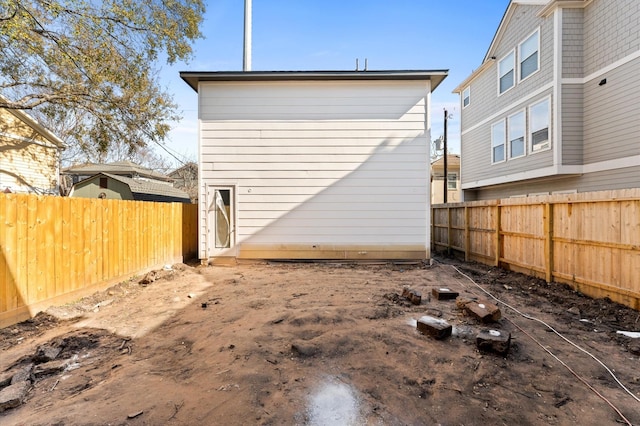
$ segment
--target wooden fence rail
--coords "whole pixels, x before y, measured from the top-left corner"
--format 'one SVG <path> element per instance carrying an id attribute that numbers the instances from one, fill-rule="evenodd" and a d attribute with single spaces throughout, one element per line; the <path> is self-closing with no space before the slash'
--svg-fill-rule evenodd
<path id="1" fill-rule="evenodd" d="M 565 283 L 584 294 L 598 298 L 607 297 L 615 301 L 640 310 L 640 189 L 532 197 L 436 205 L 432 206 L 432 249 L 436 252 L 444 250 L 464 254 L 465 259 L 502 267 L 553 281 Z"/>
<path id="2" fill-rule="evenodd" d="M 167 264 L 180 262 L 197 254 L 197 205 L 187 204 L 55 197 L 18 194 L 0 194 L 0 327 L 26 319 L 53 304 L 73 300 L 129 277 Z"/>

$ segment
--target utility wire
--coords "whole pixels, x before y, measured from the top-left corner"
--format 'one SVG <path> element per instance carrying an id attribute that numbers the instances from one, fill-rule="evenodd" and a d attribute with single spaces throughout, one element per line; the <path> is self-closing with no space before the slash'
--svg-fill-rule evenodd
<path id="1" fill-rule="evenodd" d="M 624 391 L 632 397 L 635 401 L 640 402 L 640 399 L 629 390 L 604 363 L 595 356 L 575 343 L 571 341 L 551 326 L 542 320 L 522 312 L 505 302 L 499 299 L 477 283 L 470 277 L 454 265 L 448 264 L 461 275 L 466 278 L 482 291 L 497 302 L 512 310 L 524 318 L 535 321 L 542 324 L 562 339 L 577 349 L 591 357 L 607 371 Z M 554 354 L 546 348 L 539 342 L 512 321 L 509 321 L 522 331 L 564 366 L 581 381 L 585 384 L 609 405 L 613 408 L 620 417 L 630 426 L 632 425 L 611 402 L 598 392 L 582 378 L 575 373 L 568 365 L 563 362 Z"/>

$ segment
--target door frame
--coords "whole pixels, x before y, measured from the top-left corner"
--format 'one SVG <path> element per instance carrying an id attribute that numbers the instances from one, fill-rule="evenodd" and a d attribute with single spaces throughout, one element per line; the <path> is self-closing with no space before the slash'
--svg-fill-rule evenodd
<path id="1" fill-rule="evenodd" d="M 222 256 L 236 256 L 237 210 L 237 183 L 221 182 L 206 184 L 206 203 L 205 218 L 206 230 L 205 234 L 206 240 L 206 245 L 205 250 L 207 259 Z M 213 205 L 215 202 L 215 190 L 230 190 L 230 198 L 229 202 L 230 206 L 229 217 L 230 228 L 229 233 L 229 247 L 221 249 L 215 248 L 215 236 L 216 222 Z"/>

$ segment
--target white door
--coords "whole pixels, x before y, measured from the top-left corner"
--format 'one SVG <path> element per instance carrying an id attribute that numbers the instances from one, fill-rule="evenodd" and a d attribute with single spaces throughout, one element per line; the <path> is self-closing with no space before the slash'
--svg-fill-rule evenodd
<path id="1" fill-rule="evenodd" d="M 230 250 L 234 247 L 235 233 L 235 188 L 232 186 L 209 186 L 207 193 L 207 253 L 208 257 L 212 257 L 224 255 L 229 256 L 233 256 Z"/>

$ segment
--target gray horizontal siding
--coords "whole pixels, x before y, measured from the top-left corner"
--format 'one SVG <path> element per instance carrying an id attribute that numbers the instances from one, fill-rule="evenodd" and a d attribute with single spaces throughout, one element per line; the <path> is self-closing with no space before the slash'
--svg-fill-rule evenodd
<path id="1" fill-rule="evenodd" d="M 587 174 L 580 176 L 561 177 L 556 179 L 537 180 L 527 182 L 526 185 L 503 185 L 476 191 L 465 191 L 464 196 L 465 201 L 497 199 L 523 195 L 549 193 L 561 191 L 570 191 L 585 192 L 637 188 L 640 188 L 640 166 L 632 167 Z"/>
<path id="2" fill-rule="evenodd" d="M 583 165 L 583 86 L 580 84 L 573 85 L 563 85 L 562 91 L 562 164 L 569 165 Z"/>
<path id="3" fill-rule="evenodd" d="M 584 90 L 584 164 L 627 157 L 640 154 L 640 98 L 640 86 L 637 79 L 640 74 L 640 59 L 637 59 L 585 83 Z M 599 83 L 605 77 L 608 82 L 600 87 Z"/>

